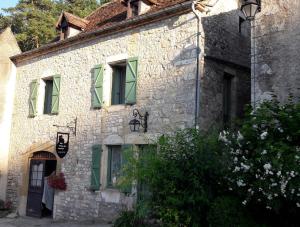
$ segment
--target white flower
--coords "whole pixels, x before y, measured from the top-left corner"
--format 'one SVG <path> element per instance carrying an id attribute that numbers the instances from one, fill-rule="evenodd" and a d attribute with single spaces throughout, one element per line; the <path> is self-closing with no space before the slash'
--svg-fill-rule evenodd
<path id="1" fill-rule="evenodd" d="M 290 172 L 291 177 L 295 177 L 295 172 L 293 171 Z"/>
<path id="2" fill-rule="evenodd" d="M 278 130 L 279 132 L 283 133 L 283 129 L 279 127 Z"/>
<path id="3" fill-rule="evenodd" d="M 300 207 L 300 203 L 296 203 L 296 205 L 299 209 Z"/>
<path id="4" fill-rule="evenodd" d="M 271 207 L 270 206 L 266 206 L 266 208 L 271 210 Z"/>
<path id="5" fill-rule="evenodd" d="M 227 138 L 227 137 L 229 133 L 224 130 L 221 132 L 220 132 L 219 136 L 219 140 L 222 141 L 227 144 L 230 144 L 230 142 Z"/>
<path id="6" fill-rule="evenodd" d="M 247 203 L 247 201 L 245 200 L 241 203 L 244 205 L 248 204 Z"/>
<path id="7" fill-rule="evenodd" d="M 281 171 L 278 171 L 277 174 L 277 176 L 281 176 Z"/>
<path id="8" fill-rule="evenodd" d="M 266 138 L 268 134 L 268 132 L 267 131 L 263 132 L 260 136 L 261 140 L 267 139 Z"/>
<path id="9" fill-rule="evenodd" d="M 234 163 L 237 163 L 238 162 L 238 158 L 236 156 L 234 159 Z"/>
<path id="10" fill-rule="evenodd" d="M 250 168 L 250 166 L 246 165 L 243 163 L 241 163 L 241 168 L 245 170 L 246 171 L 248 171 Z"/>
<path id="11" fill-rule="evenodd" d="M 265 170 L 270 170 L 271 169 L 271 165 L 272 164 L 268 163 L 263 166 Z"/>
<path id="12" fill-rule="evenodd" d="M 235 167 L 235 170 L 234 168 L 233 172 L 237 172 L 240 171 L 240 167 Z"/>
<path id="13" fill-rule="evenodd" d="M 263 155 L 267 154 L 267 151 L 265 150 L 263 150 L 261 154 Z"/>
<path id="14" fill-rule="evenodd" d="M 244 139 L 243 135 L 239 132 L 241 131 L 238 131 L 237 140 L 240 141 Z"/>
<path id="15" fill-rule="evenodd" d="M 237 183 L 238 187 L 242 187 L 246 185 L 243 181 L 244 180 L 238 180 Z"/>

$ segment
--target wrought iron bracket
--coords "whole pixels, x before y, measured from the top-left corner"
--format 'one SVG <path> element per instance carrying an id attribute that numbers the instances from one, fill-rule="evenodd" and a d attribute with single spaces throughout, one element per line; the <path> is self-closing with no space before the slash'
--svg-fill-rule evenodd
<path id="1" fill-rule="evenodd" d="M 66 128 L 70 130 L 70 132 L 72 132 L 76 137 L 77 127 L 77 116 L 74 120 L 68 123 L 66 123 L 68 124 L 64 126 L 58 125 L 53 125 L 54 127 L 61 128 Z"/>

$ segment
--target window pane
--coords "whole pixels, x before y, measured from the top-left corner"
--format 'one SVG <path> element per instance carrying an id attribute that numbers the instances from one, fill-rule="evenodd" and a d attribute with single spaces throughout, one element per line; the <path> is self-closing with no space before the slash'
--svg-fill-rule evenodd
<path id="1" fill-rule="evenodd" d="M 48 114 L 51 113 L 52 98 L 53 86 L 53 80 L 47 80 L 45 82 L 46 84 L 45 88 L 45 92 L 44 109 L 44 114 Z"/>
<path id="2" fill-rule="evenodd" d="M 108 170 L 108 186 L 115 186 L 120 175 L 121 165 L 121 146 L 110 146 L 109 149 L 109 158 L 108 163 L 109 161 Z"/>
<path id="3" fill-rule="evenodd" d="M 120 104 L 124 104 L 125 102 L 125 91 L 126 73 L 126 66 L 124 65 L 120 65 L 116 66 L 112 66 L 113 71 L 112 88 L 112 94 L 111 101 L 112 105 Z"/>

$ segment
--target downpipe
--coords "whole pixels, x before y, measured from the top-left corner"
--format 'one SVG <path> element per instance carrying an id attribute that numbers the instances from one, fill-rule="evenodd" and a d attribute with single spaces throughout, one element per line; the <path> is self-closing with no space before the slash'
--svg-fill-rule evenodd
<path id="1" fill-rule="evenodd" d="M 197 19 L 197 45 L 196 43 L 197 49 L 197 62 L 196 75 L 195 79 L 196 79 L 195 100 L 195 118 L 194 127 L 199 130 L 200 122 L 200 118 L 199 114 L 200 108 L 200 89 L 201 83 L 200 62 L 202 58 L 204 55 L 204 50 L 200 50 L 200 39 L 201 35 L 202 35 L 200 30 L 201 18 L 201 13 L 203 12 L 207 13 L 211 11 L 205 7 L 207 7 L 211 8 L 215 6 L 219 1 L 220 0 L 212 0 L 214 1 L 206 0 L 197 0 L 192 2 L 192 4 L 191 8 Z M 201 11 L 197 10 L 196 7 L 197 3 L 199 5 L 198 6 Z"/>

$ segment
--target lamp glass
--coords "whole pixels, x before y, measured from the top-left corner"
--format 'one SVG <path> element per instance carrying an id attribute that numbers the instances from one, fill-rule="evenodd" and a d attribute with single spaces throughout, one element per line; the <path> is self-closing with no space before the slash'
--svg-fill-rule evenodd
<path id="1" fill-rule="evenodd" d="M 141 124 L 140 121 L 139 121 L 135 119 L 134 119 L 129 122 L 130 128 L 130 129 L 132 132 L 136 132 L 139 131 L 140 125 Z"/>
<path id="2" fill-rule="evenodd" d="M 242 5 L 241 9 L 245 16 L 247 20 L 251 20 L 254 19 L 257 12 L 259 8 L 259 3 L 258 5 L 257 1 L 253 0 L 250 0 L 246 2 Z"/>

